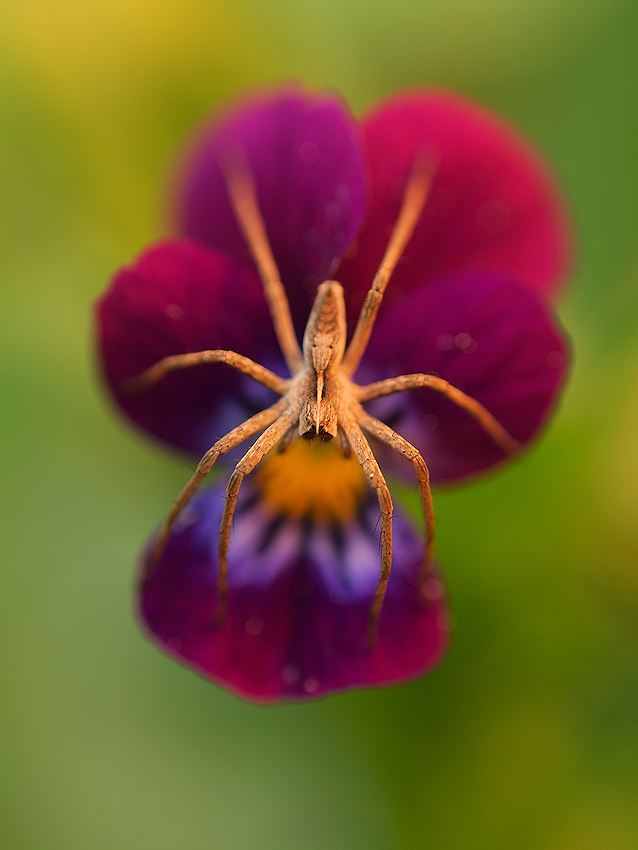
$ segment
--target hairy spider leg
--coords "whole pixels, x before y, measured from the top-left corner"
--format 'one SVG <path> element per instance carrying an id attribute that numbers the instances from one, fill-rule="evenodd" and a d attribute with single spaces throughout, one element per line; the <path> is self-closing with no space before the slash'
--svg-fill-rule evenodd
<path id="1" fill-rule="evenodd" d="M 258 270 L 268 304 L 278 342 L 291 374 L 295 374 L 302 365 L 303 357 L 294 329 L 288 301 L 272 251 L 268 238 L 265 224 L 259 208 L 255 183 L 249 165 L 243 152 L 235 150 L 220 163 L 224 174 L 230 199 L 238 222 Z"/>
<path id="2" fill-rule="evenodd" d="M 515 454 L 521 450 L 521 444 L 513 438 L 508 433 L 484 406 L 444 380 L 433 376 L 422 374 L 413 374 L 385 380 L 357 388 L 355 393 L 360 402 L 373 400 L 379 397 L 414 388 L 429 387 L 443 394 L 474 418 L 501 449 L 508 454 Z M 426 543 L 421 573 L 421 582 L 424 589 L 432 566 L 436 528 L 428 467 L 421 454 L 412 444 L 387 425 L 371 415 L 358 404 L 357 420 L 363 429 L 412 463 L 420 492 L 425 523 Z M 373 624 L 374 607 L 379 599 L 376 617 L 380 611 L 387 582 L 382 576 L 379 582 L 371 615 L 371 629 Z"/>
<path id="3" fill-rule="evenodd" d="M 510 435 L 487 409 L 477 401 L 441 378 L 431 375 L 419 373 L 387 379 L 357 388 L 356 395 L 360 402 L 369 401 L 384 396 L 411 389 L 429 387 L 444 395 L 474 418 L 498 446 L 507 454 L 515 454 L 522 450 L 521 444 Z"/>
<path id="4" fill-rule="evenodd" d="M 233 351 L 216 349 L 168 356 L 157 362 L 138 376 L 125 381 L 122 386 L 123 390 L 128 393 L 135 393 L 148 388 L 159 381 L 171 372 L 201 364 L 216 363 L 223 363 L 233 368 L 280 395 L 285 395 L 289 382 L 249 358 Z"/>
<path id="5" fill-rule="evenodd" d="M 389 488 L 368 442 L 354 418 L 347 417 L 342 426 L 347 439 L 372 488 L 377 494 L 381 515 L 381 553 L 380 576 L 370 610 L 369 616 L 367 641 L 369 650 L 373 649 L 376 641 L 377 624 L 386 591 L 391 569 L 392 553 L 392 524 L 393 504 Z"/>
<path id="6" fill-rule="evenodd" d="M 215 443 L 204 455 L 199 462 L 194 474 L 179 495 L 161 529 L 154 545 L 145 570 L 141 578 L 142 585 L 149 579 L 164 550 L 167 541 L 175 523 L 186 505 L 213 467 L 217 459 L 255 434 L 270 426 L 279 419 L 286 409 L 288 402 L 284 399 L 280 399 L 276 404 L 256 414 L 229 432 Z"/>
<path id="7" fill-rule="evenodd" d="M 481 404 L 444 380 L 430 375 L 414 374 L 381 381 L 359 388 L 356 394 L 360 401 L 369 401 L 383 396 L 410 389 L 427 386 L 439 391 L 471 415 L 505 453 L 514 454 L 520 451 L 522 447 Z M 365 431 L 413 463 L 420 492 L 425 523 L 426 543 L 421 572 L 421 584 L 424 589 L 433 563 L 434 546 L 436 531 L 435 519 L 428 468 L 420 452 L 408 441 L 387 425 L 369 414 L 359 404 L 357 414 L 357 421 Z M 375 594 L 375 598 L 371 612 L 370 629 L 374 629 L 380 612 L 387 583 L 382 574 Z"/>
<path id="8" fill-rule="evenodd" d="M 238 463 L 230 477 L 227 488 L 227 494 L 220 529 L 218 549 L 218 603 L 215 619 L 215 625 L 221 625 L 225 615 L 228 586 L 228 552 L 231 527 L 239 491 L 242 481 L 261 461 L 286 433 L 294 422 L 294 418 L 289 409 L 283 412 L 261 435 Z"/>
<path id="9" fill-rule="evenodd" d="M 361 427 L 375 438 L 387 445 L 412 463 L 420 492 L 425 523 L 426 544 L 422 566 L 422 583 L 426 582 L 432 564 L 436 531 L 433 504 L 429 479 L 429 470 L 420 452 L 408 441 L 384 423 L 367 413 L 363 408 L 359 408 L 357 418 Z"/>
<path id="10" fill-rule="evenodd" d="M 385 253 L 362 306 L 354 333 L 342 361 L 342 367 L 346 375 L 351 376 L 356 370 L 366 349 L 385 291 L 394 270 L 415 230 L 430 192 L 435 172 L 435 161 L 433 157 L 422 154 L 416 159 L 405 189 L 399 214 L 391 234 Z"/>

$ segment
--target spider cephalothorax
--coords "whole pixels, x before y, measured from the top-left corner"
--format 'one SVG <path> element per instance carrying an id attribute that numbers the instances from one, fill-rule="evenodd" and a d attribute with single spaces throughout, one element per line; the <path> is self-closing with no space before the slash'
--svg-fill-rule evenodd
<path id="1" fill-rule="evenodd" d="M 404 375 L 363 386 L 351 380 L 367 345 L 389 278 L 409 241 L 426 202 L 434 170 L 432 160 L 417 158 L 405 190 L 401 209 L 384 256 L 364 302 L 351 342 L 346 346 L 346 313 L 342 286 L 335 280 L 324 281 L 318 288 L 300 349 L 293 327 L 288 302 L 269 243 L 249 168 L 241 157 L 236 155 L 223 168 L 232 205 L 262 280 L 279 345 L 291 375 L 287 380 L 236 352 L 225 350 L 209 350 L 166 357 L 126 385 L 132 393 L 149 387 L 171 371 L 205 363 L 223 362 L 281 395 L 279 401 L 246 420 L 215 443 L 201 459 L 194 474 L 178 498 L 157 539 L 142 580 L 147 580 L 160 558 L 176 520 L 218 458 L 256 434 L 261 433 L 230 475 L 220 531 L 218 579 L 219 599 L 215 620 L 220 625 L 226 611 L 229 534 L 242 481 L 274 447 L 284 452 L 294 438 L 328 441 L 336 438 L 343 454 L 354 453 L 378 499 L 381 513 L 380 575 L 370 611 L 367 643 L 372 648 L 391 569 L 393 504 L 389 488 L 363 431 L 412 462 L 421 494 L 426 534 L 421 576 L 424 584 L 432 564 L 435 524 L 427 465 L 417 449 L 387 425 L 364 410 L 362 403 L 390 394 L 420 387 L 429 387 L 445 395 L 474 417 L 505 453 L 514 453 L 521 447 L 482 405 L 437 376 L 425 374 Z"/>

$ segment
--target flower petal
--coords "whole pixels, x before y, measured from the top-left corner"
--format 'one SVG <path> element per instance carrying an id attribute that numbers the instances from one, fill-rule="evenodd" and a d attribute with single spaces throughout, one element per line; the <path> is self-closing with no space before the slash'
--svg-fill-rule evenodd
<path id="1" fill-rule="evenodd" d="M 230 205 L 219 161 L 239 151 L 247 158 L 256 183 L 259 205 L 282 280 L 287 289 L 297 330 L 302 335 L 317 285 L 327 278 L 334 265 L 360 228 L 366 205 L 366 181 L 360 132 L 341 100 L 331 95 L 312 95 L 294 87 L 277 93 L 254 98 L 230 110 L 205 130 L 187 158 L 179 195 L 178 226 L 183 233 L 203 243 L 227 252 L 237 260 L 252 265 L 252 261 Z"/>
<path id="2" fill-rule="evenodd" d="M 515 439 L 525 445 L 534 438 L 552 410 L 566 376 L 570 352 L 565 337 L 545 304 L 535 295 L 505 275 L 469 273 L 420 287 L 384 316 L 375 329 L 366 356 L 366 367 L 372 370 L 376 379 L 421 372 L 439 376 L 481 403 Z M 397 430 L 421 451 L 434 482 L 441 483 L 475 474 L 505 459 L 505 454 L 466 412 L 429 387 L 380 399 L 370 404 L 370 412 Z M 382 450 L 383 462 L 410 474 L 391 452 Z"/>
<path id="3" fill-rule="evenodd" d="M 570 250 L 570 238 L 565 213 L 550 173 L 535 150 L 500 118 L 457 96 L 441 92 L 408 92 L 386 101 L 364 119 L 363 126 L 372 194 L 364 227 L 337 274 L 347 290 L 351 314 L 358 307 L 376 272 L 398 214 L 403 191 L 418 155 L 432 157 L 436 168 L 433 184 L 422 218 L 389 287 L 386 298 L 390 304 L 395 294 L 409 289 L 419 282 L 436 279 L 467 270 L 497 270 L 511 274 L 539 293 L 554 293 L 566 271 Z"/>
<path id="4" fill-rule="evenodd" d="M 310 698 L 356 687 L 388 685 L 420 676 L 437 664 L 447 647 L 449 632 L 442 584 L 435 573 L 428 584 L 428 601 L 423 601 L 418 581 L 422 545 L 400 512 L 394 519 L 395 555 L 385 603 L 380 616 L 377 644 L 372 652 L 366 648 L 368 613 L 380 569 L 377 541 L 356 565 L 355 574 L 345 578 L 335 570 L 334 552 L 341 552 L 341 570 L 347 558 L 352 527 L 342 526 L 343 540 L 332 539 L 333 556 L 322 551 L 330 548 L 330 532 L 268 515 L 254 493 L 244 493 L 241 513 L 236 517 L 229 555 L 229 590 L 227 614 L 220 628 L 213 625 L 216 604 L 217 540 L 224 500 L 222 488 L 214 488 L 196 499 L 171 537 L 162 558 L 141 590 L 140 611 L 151 636 L 172 656 L 243 697 L 257 702 Z"/>
<path id="5" fill-rule="evenodd" d="M 96 306 L 101 365 L 110 388 L 118 404 L 134 422 L 173 446 L 200 456 L 221 436 L 248 416 L 271 403 L 276 397 L 271 393 L 223 364 L 197 366 L 170 374 L 153 387 L 133 394 L 123 391 L 122 382 L 136 376 L 165 356 L 208 349 L 229 348 L 276 368 L 279 362 L 277 345 L 260 283 L 252 270 L 234 263 L 221 254 L 185 240 L 162 243 L 150 248 L 130 266 L 121 270 Z"/>

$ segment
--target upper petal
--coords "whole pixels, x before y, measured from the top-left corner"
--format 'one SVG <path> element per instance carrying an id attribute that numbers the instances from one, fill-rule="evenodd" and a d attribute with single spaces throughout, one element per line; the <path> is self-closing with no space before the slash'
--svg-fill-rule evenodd
<path id="1" fill-rule="evenodd" d="M 374 330 L 364 365 L 378 378 L 422 372 L 439 376 L 481 403 L 515 439 L 525 446 L 535 437 L 555 406 L 569 364 L 569 350 L 565 336 L 548 306 L 538 296 L 505 275 L 475 272 L 420 286 L 382 317 Z M 506 455 L 467 412 L 432 389 L 424 388 L 387 397 L 371 403 L 370 412 L 387 422 L 421 451 L 434 482 L 445 482 L 475 474 L 505 459 Z M 383 450 L 384 462 L 397 467 L 396 456 Z"/>
<path id="2" fill-rule="evenodd" d="M 311 95 L 296 87 L 256 97 L 231 108 L 203 132 L 186 158 L 178 194 L 178 226 L 183 233 L 201 242 L 227 252 L 237 260 L 253 265 L 230 204 L 219 161 L 240 151 L 247 159 L 256 183 L 259 205 L 282 280 L 286 286 L 298 332 L 302 333 L 317 285 L 327 278 L 331 270 L 360 227 L 364 215 L 367 191 L 360 130 L 341 100 L 330 94 Z"/>
<path id="3" fill-rule="evenodd" d="M 358 306 L 377 269 L 398 214 L 402 194 L 417 157 L 425 154 L 435 162 L 435 178 L 422 217 L 389 286 L 386 298 L 390 304 L 395 294 L 425 280 L 432 280 L 470 269 L 498 270 L 515 276 L 536 292 L 551 293 L 557 289 L 565 273 L 570 253 L 570 234 L 563 206 L 549 171 L 533 147 L 499 117 L 455 95 L 439 92 L 408 92 L 384 102 L 362 121 L 371 187 L 371 194 L 366 223 L 339 270 L 339 280 L 345 285 L 352 305 Z"/>
<path id="4" fill-rule="evenodd" d="M 160 561 L 141 590 L 140 612 L 151 635 L 167 652 L 204 675 L 248 699 L 262 701 L 310 698 L 356 687 L 388 685 L 423 675 L 441 659 L 450 638 L 442 583 L 434 572 L 428 583 L 427 599 L 422 597 L 418 578 L 423 545 L 399 510 L 394 518 L 395 554 L 385 602 L 379 619 L 377 644 L 371 652 L 366 645 L 368 614 L 379 572 L 379 552 L 372 519 L 367 530 L 371 545 L 366 547 L 354 542 L 358 557 L 350 575 L 347 562 L 352 526 L 341 526 L 339 534 L 329 528 L 309 528 L 299 521 L 267 514 L 248 483 L 234 527 L 229 554 L 229 590 L 227 612 L 222 626 L 214 626 L 217 595 L 217 540 L 224 500 L 222 488 L 216 487 L 196 499 L 174 531 Z"/>
<path id="5" fill-rule="evenodd" d="M 105 378 L 117 403 L 134 422 L 173 446 L 201 456 L 214 441 L 251 414 L 273 402 L 273 394 L 223 364 L 213 364 L 193 367 L 168 375 L 153 387 L 130 395 L 123 389 L 123 382 L 138 375 L 165 356 L 209 349 L 231 349 L 276 368 L 279 364 L 277 345 L 260 283 L 252 269 L 235 263 L 225 256 L 188 240 L 161 243 L 148 249 L 133 263 L 116 274 L 110 287 L 95 305 L 100 364 Z"/>

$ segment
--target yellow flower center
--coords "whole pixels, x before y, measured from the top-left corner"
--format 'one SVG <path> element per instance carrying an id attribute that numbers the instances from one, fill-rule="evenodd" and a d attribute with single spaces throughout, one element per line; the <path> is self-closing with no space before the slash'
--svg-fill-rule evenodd
<path id="1" fill-rule="evenodd" d="M 275 449 L 264 460 L 257 474 L 258 481 L 264 497 L 276 511 L 297 518 L 308 517 L 320 522 L 353 519 L 366 490 L 366 481 L 364 473 L 354 456 L 347 458 L 343 456 L 333 441 L 296 439 L 282 454 Z"/>

